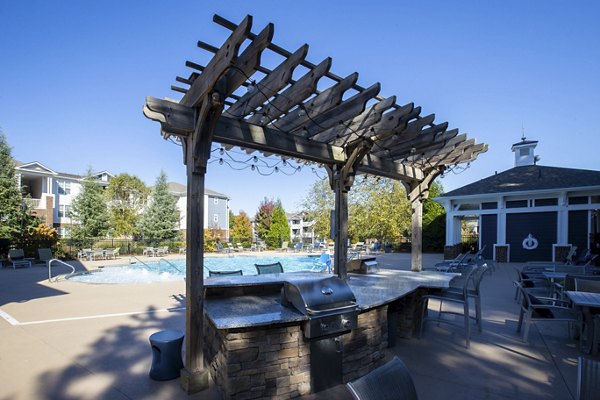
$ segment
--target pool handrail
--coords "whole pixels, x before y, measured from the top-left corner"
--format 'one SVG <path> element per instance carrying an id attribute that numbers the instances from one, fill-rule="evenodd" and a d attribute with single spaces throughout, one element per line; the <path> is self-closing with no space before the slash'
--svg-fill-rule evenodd
<path id="1" fill-rule="evenodd" d="M 159 258 L 158 266 L 159 274 L 160 272 L 160 264 L 163 260 L 164 261 L 172 267 L 178 271 L 183 274 L 184 273 L 181 269 L 171 262 L 163 258 L 161 258 L 160 260 Z"/>
<path id="2" fill-rule="evenodd" d="M 67 276 L 71 275 L 75 273 L 75 268 L 71 265 L 58 259 L 51 259 L 48 263 L 48 279 L 50 283 L 52 282 L 51 267 L 53 262 L 57 262 L 71 268 L 73 272 L 63 275 Z M 59 278 L 60 275 L 58 275 L 54 278 L 54 282 L 58 282 Z"/>
<path id="3" fill-rule="evenodd" d="M 134 256 L 130 256 L 129 259 L 129 264 L 132 264 L 131 260 L 132 258 L 136 260 L 142 264 L 150 270 L 151 268 L 148 264 L 138 258 L 139 257 Z"/>

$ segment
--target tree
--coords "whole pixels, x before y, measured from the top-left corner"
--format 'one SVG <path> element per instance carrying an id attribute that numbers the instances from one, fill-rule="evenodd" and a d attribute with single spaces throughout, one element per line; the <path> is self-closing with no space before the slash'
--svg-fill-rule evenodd
<path id="1" fill-rule="evenodd" d="M 115 235 L 119 237 L 123 236 L 130 237 L 138 233 L 138 224 L 140 213 L 146 203 L 149 191 L 146 186 L 138 177 L 123 173 L 111 179 L 110 183 L 105 192 L 110 213 L 110 219 L 111 225 L 114 229 Z"/>
<path id="2" fill-rule="evenodd" d="M 270 200 L 265 197 L 261 202 L 259 206 L 258 210 L 255 216 L 255 227 L 258 238 L 265 240 L 272 225 L 272 217 L 273 211 L 275 207 L 275 203 L 271 198 Z"/>
<path id="3" fill-rule="evenodd" d="M 169 193 L 166 174 L 162 171 L 159 176 L 152 191 L 151 198 L 140 219 L 139 224 L 139 229 L 143 237 L 147 240 L 163 241 L 175 239 L 178 235 L 177 229 L 180 217 L 179 211 L 177 207 L 177 201 L 175 196 Z"/>
<path id="4" fill-rule="evenodd" d="M 314 230 L 317 237 L 328 238 L 330 235 L 330 210 L 334 209 L 335 203 L 334 194 L 329 185 L 328 180 L 318 180 L 313 183 L 311 188 L 303 201 L 302 206 L 303 210 L 306 214 L 307 219 L 315 221 Z"/>
<path id="5" fill-rule="evenodd" d="M 238 215 L 234 217 L 233 230 L 232 228 L 231 236 L 235 239 L 237 243 L 241 243 L 245 247 L 249 247 L 252 241 L 252 228 L 250 219 L 244 211 L 240 211 Z"/>
<path id="6" fill-rule="evenodd" d="M 363 241 L 369 238 L 375 238 L 383 242 L 396 242 L 401 240 L 404 232 L 411 226 L 410 205 L 406 197 L 406 191 L 399 182 L 388 179 L 381 179 L 366 177 L 360 177 L 356 180 L 349 197 L 349 236 L 356 241 Z"/>
<path id="7" fill-rule="evenodd" d="M 229 230 L 232 231 L 233 229 L 234 220 L 235 216 L 232 210 L 230 209 L 228 210 L 229 218 Z"/>
<path id="8" fill-rule="evenodd" d="M 99 184 L 97 179 L 92 173 L 91 169 L 88 169 L 86 176 L 83 180 L 82 185 L 82 190 L 78 196 L 73 200 L 70 216 L 74 224 L 71 231 L 71 238 L 75 243 L 76 246 L 81 247 L 91 246 L 95 238 L 104 237 L 109 230 L 109 214 L 105 198 L 103 193 L 104 189 Z"/>
<path id="9" fill-rule="evenodd" d="M 422 232 L 423 238 L 423 249 L 429 251 L 443 251 L 445 242 L 445 230 L 446 226 L 445 211 L 443 207 L 432 198 L 442 196 L 444 192 L 443 186 L 438 181 L 434 181 L 430 188 L 428 197 L 423 204 L 423 228 Z"/>
<path id="10" fill-rule="evenodd" d="M 290 227 L 282 204 L 279 199 L 275 204 L 273 211 L 270 229 L 269 230 L 265 238 L 265 242 L 269 248 L 276 248 L 281 247 L 282 241 L 290 241 Z"/>
<path id="11" fill-rule="evenodd" d="M 22 206 L 22 198 L 15 171 L 15 164 L 11 154 L 11 150 L 7 142 L 4 134 L 0 130 L 0 238 L 9 239 L 20 230 L 20 215 L 22 215 L 21 204 Z"/>

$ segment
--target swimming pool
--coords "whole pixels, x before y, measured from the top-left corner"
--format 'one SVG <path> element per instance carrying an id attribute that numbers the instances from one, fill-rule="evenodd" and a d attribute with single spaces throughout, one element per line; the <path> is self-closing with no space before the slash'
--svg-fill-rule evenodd
<path id="1" fill-rule="evenodd" d="M 144 283 L 165 282 L 181 280 L 185 277 L 186 259 L 172 260 L 162 260 L 154 262 L 140 262 L 119 266 L 111 266 L 89 272 L 74 274 L 67 279 L 77 282 L 105 284 L 134 283 Z M 312 268 L 316 260 L 315 256 L 235 256 L 231 257 L 204 257 L 204 277 L 208 278 L 208 271 L 228 271 L 241 269 L 244 275 L 257 275 L 254 264 L 266 264 L 280 262 L 285 272 L 307 271 Z"/>

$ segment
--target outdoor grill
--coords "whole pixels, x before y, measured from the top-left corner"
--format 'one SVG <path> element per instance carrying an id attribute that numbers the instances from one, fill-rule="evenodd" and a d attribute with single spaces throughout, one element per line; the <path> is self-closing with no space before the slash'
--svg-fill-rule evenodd
<path id="1" fill-rule="evenodd" d="M 304 337 L 310 342 L 310 353 L 311 387 L 313 392 L 318 392 L 342 383 L 342 357 L 343 353 L 341 335 L 348 332 L 357 327 L 359 309 L 353 292 L 345 282 L 336 276 L 303 280 L 291 280 L 284 283 L 282 295 L 282 304 L 294 308 L 309 317 L 303 324 Z"/>
<path id="2" fill-rule="evenodd" d="M 351 330 L 357 326 L 358 307 L 355 296 L 349 286 L 338 277 L 332 276 L 331 277 L 307 280 L 289 281 L 284 282 L 283 299 L 284 305 L 291 306 L 310 318 L 303 325 L 304 336 L 308 339 L 312 339 L 341 334 Z"/>

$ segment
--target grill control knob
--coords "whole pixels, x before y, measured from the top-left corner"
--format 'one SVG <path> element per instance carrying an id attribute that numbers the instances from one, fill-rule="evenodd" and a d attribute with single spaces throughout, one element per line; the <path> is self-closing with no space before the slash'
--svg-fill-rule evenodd
<path id="1" fill-rule="evenodd" d="M 351 329 L 352 325 L 351 321 L 346 319 L 342 319 L 341 324 L 341 326 L 345 329 Z"/>
<path id="2" fill-rule="evenodd" d="M 329 327 L 328 324 L 327 324 L 323 322 L 321 322 L 320 325 L 322 331 L 326 331 Z"/>

